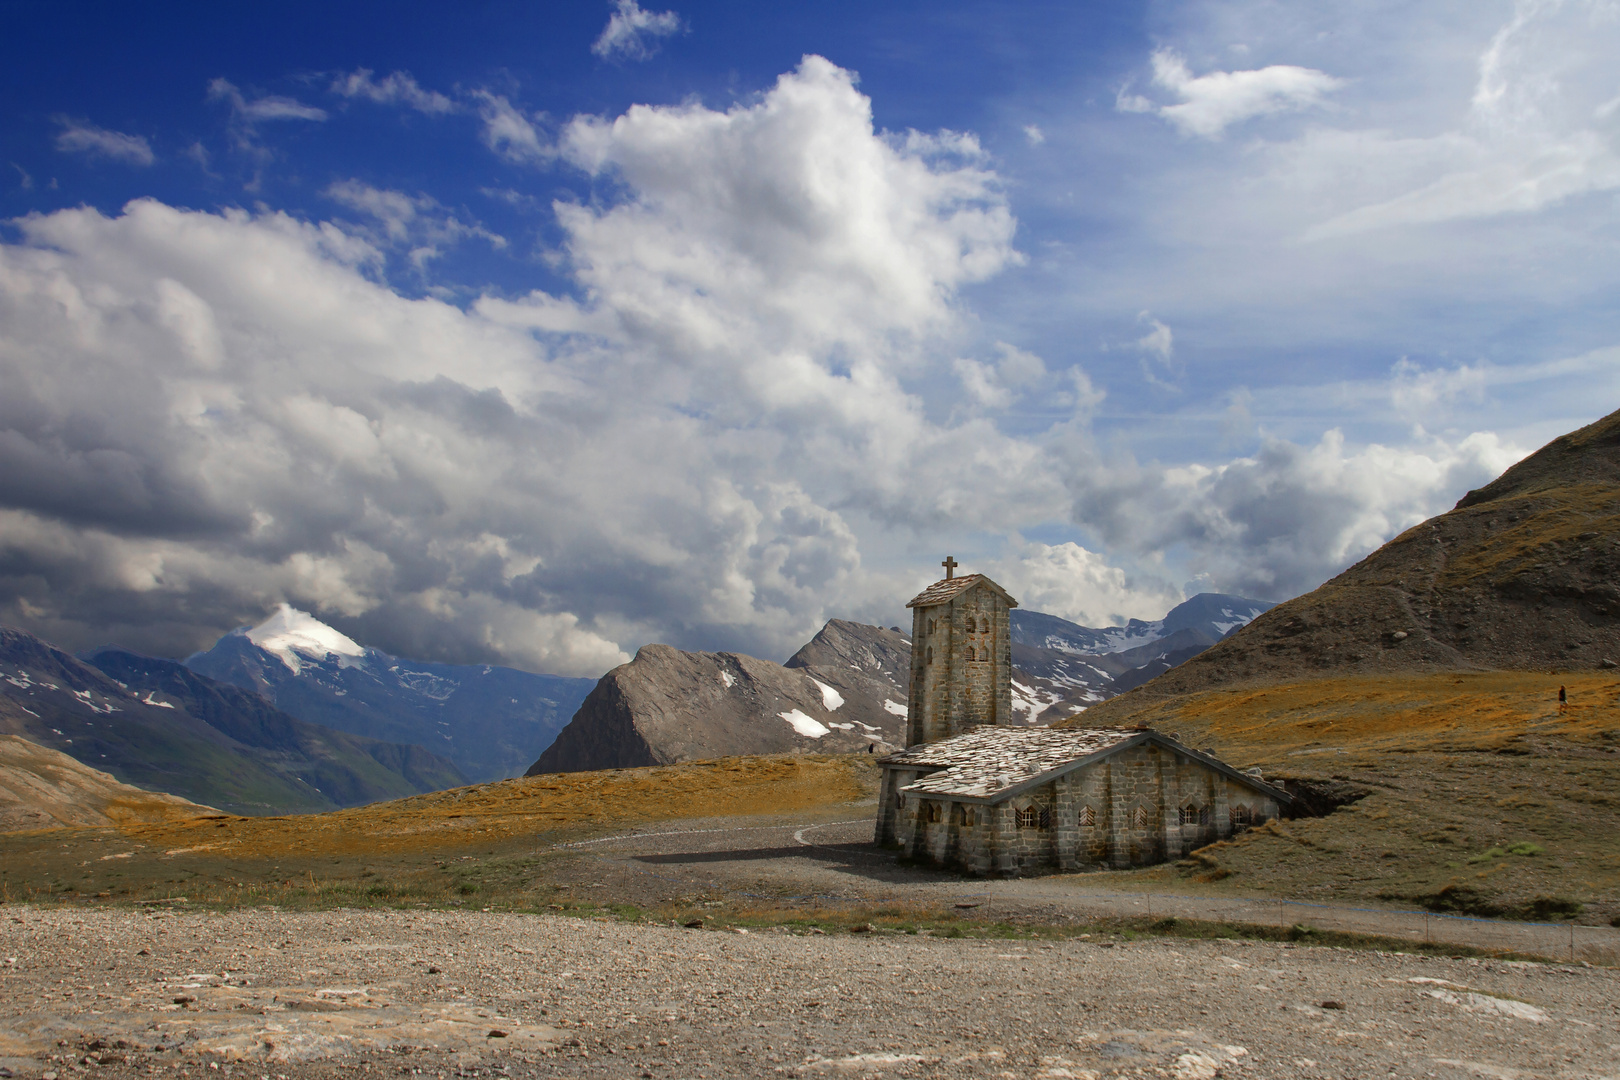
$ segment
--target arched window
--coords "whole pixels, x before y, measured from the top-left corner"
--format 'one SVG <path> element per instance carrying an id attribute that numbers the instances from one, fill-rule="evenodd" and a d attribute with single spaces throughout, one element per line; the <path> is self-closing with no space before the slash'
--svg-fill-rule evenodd
<path id="1" fill-rule="evenodd" d="M 1015 813 L 1017 828 L 1038 828 L 1040 823 L 1040 811 L 1034 806 L 1018 808 Z"/>
<path id="2" fill-rule="evenodd" d="M 1090 805 L 1080 807 L 1078 815 L 1078 824 L 1082 827 L 1094 827 L 1096 823 L 1096 815 L 1094 810 Z"/>
<path id="3" fill-rule="evenodd" d="M 1178 824 L 1182 826 L 1199 825 L 1200 809 L 1194 804 L 1188 804 L 1178 810 Z"/>
<path id="4" fill-rule="evenodd" d="M 1235 805 L 1230 808 L 1229 816 L 1231 825 L 1235 828 L 1245 828 L 1251 823 L 1252 813 L 1249 807 L 1244 805 Z"/>
<path id="5" fill-rule="evenodd" d="M 972 646 L 968 646 L 966 650 L 966 659 L 969 661 L 973 661 L 976 659 L 975 655 L 975 651 Z"/>
<path id="6" fill-rule="evenodd" d="M 942 804 L 936 801 L 930 801 L 925 804 L 925 821 L 932 823 L 937 823 L 943 821 L 943 811 Z"/>
<path id="7" fill-rule="evenodd" d="M 980 626 L 981 631 L 985 633 L 989 633 L 991 629 L 990 620 L 986 617 L 981 619 Z"/>
<path id="8" fill-rule="evenodd" d="M 925 664 L 930 664 L 933 662 L 932 647 L 928 646 L 925 652 Z"/>

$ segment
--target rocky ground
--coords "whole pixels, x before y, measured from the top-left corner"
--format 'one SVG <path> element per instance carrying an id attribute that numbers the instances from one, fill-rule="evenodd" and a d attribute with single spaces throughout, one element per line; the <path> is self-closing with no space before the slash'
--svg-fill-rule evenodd
<path id="1" fill-rule="evenodd" d="M 1611 1077 L 1620 1075 L 1620 975 L 1608 969 L 1410 956 L 1251 942 L 1125 941 L 1103 936 L 1059 942 L 969 941 L 881 933 L 803 934 L 784 929 L 745 934 L 553 916 L 473 912 L 181 913 L 10 906 L 0 922 L 0 1064 L 17 1076 L 221 1075 L 247 1077 L 481 1074 L 626 1077 L 860 1076 L 1063 1077 Z"/>

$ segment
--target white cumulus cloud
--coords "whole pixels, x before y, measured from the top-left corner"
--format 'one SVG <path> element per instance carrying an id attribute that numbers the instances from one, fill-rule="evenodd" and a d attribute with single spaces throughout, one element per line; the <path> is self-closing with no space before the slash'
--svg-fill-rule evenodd
<path id="1" fill-rule="evenodd" d="M 675 11 L 653 12 L 642 9 L 636 0 L 616 0 L 614 13 L 591 49 L 594 54 L 605 59 L 620 56 L 636 59 L 646 59 L 656 50 L 656 39 L 672 35 L 680 31 L 682 24 L 679 16 Z"/>
<path id="2" fill-rule="evenodd" d="M 442 254 L 449 247 L 467 238 L 481 238 L 495 248 L 505 248 L 507 241 L 476 222 L 464 222 L 424 193 L 413 196 L 399 191 L 377 188 L 354 179 L 332 183 L 324 192 L 327 198 L 369 217 L 376 223 L 381 241 L 407 247 L 411 261 L 419 267 Z"/>
<path id="3" fill-rule="evenodd" d="M 1344 81 L 1318 70 L 1289 65 L 1274 65 L 1254 70 L 1213 72 L 1194 77 L 1181 55 L 1169 49 L 1158 49 L 1152 55 L 1153 83 L 1180 99 L 1176 104 L 1157 105 L 1146 97 L 1121 92 L 1115 106 L 1123 112 L 1154 112 L 1185 134 L 1210 139 L 1219 138 L 1228 127 L 1254 117 L 1321 106 L 1329 93 L 1341 87 Z"/>
<path id="4" fill-rule="evenodd" d="M 1085 625 L 1096 627 L 1122 624 L 1132 618 L 1154 621 L 1186 597 L 1167 581 L 1140 576 L 1133 577 L 1101 555 L 1072 542 L 1052 545 L 1036 542 L 1019 543 L 1000 560 L 992 576 L 1012 593 L 1023 609 L 1045 612 Z"/>
<path id="5" fill-rule="evenodd" d="M 936 561 L 914 550 L 973 536 L 1029 604 L 1093 622 L 1159 614 L 1180 595 L 1168 582 L 1207 572 L 1215 588 L 1273 598 L 1311 586 L 1391 533 L 1488 478 L 1517 453 L 1489 435 L 1420 436 L 1408 447 L 1267 441 L 1258 453 L 1211 466 L 1146 464 L 1099 451 L 1089 420 L 1105 396 L 1082 369 L 1007 343 L 982 343 L 963 291 L 1019 263 L 1014 219 L 994 165 L 970 134 L 881 132 L 851 73 L 811 55 L 762 94 L 721 110 L 691 101 L 557 123 L 552 144 L 504 98 L 477 99 L 518 115 L 500 149 L 550 147 L 554 166 L 612 180 L 595 201 L 552 203 L 561 288 L 452 304 L 391 289 L 381 271 L 395 252 L 438 243 L 435 231 L 476 228 L 428 196 L 340 180 L 325 193 L 361 223 L 304 220 L 268 209 L 197 211 L 138 199 L 111 216 L 86 207 L 20 218 L 0 254 L 0 617 L 77 648 L 111 639 L 175 656 L 287 602 L 389 652 L 453 661 L 494 660 L 569 674 L 598 674 L 647 640 L 784 657 L 832 616 L 891 624 Z M 1009 434 L 986 411 L 1030 399 L 1058 413 L 1049 431 Z M 1391 382 L 1412 402 L 1470 392 L 1413 368 Z M 1025 543 L 1041 525 L 1085 533 L 1086 543 Z M 1145 321 L 1143 355 L 1173 356 L 1172 337 Z"/>

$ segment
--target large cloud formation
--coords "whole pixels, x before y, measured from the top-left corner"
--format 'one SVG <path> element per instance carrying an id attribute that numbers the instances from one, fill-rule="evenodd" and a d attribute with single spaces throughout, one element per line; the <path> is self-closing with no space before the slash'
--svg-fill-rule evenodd
<path id="1" fill-rule="evenodd" d="M 112 217 L 84 208 L 20 220 L 23 242 L 0 249 L 0 616 L 75 646 L 108 639 L 178 655 L 286 600 L 337 622 L 355 638 L 401 654 L 452 660 L 490 659 L 562 673 L 597 674 L 647 639 L 781 656 L 831 616 L 891 620 L 920 577 L 914 556 L 873 558 L 937 536 L 1000 535 L 1003 556 L 987 566 L 1051 611 L 1096 622 L 1118 615 L 1157 616 L 1178 597 L 1166 556 L 1211 574 L 1214 582 L 1275 596 L 1307 586 L 1512 458 L 1488 438 L 1403 451 L 1270 443 L 1262 454 L 1218 467 L 1171 469 L 1109 459 L 1092 443 L 1087 418 L 1101 397 L 1081 371 L 1048 372 L 1040 359 L 1002 345 L 998 362 L 961 361 L 951 350 L 968 337 L 960 290 L 1015 263 L 1014 220 L 987 159 L 971 136 L 879 133 L 850 73 L 813 56 L 756 101 L 729 109 L 639 106 L 616 118 L 577 117 L 562 130 L 555 153 L 618 196 L 555 206 L 572 293 L 482 298 L 468 307 L 398 294 L 381 277 L 388 230 L 363 232 L 268 211 L 195 212 L 140 199 Z M 1004 434 L 992 414 L 1022 394 L 1065 403 L 1071 412 L 1038 437 Z M 1019 531 L 1069 517 L 1107 543 L 1131 573 L 1072 543 L 1034 544 Z M 967 382 L 971 407 L 939 411 L 917 387 L 930 373 L 954 371 Z"/>

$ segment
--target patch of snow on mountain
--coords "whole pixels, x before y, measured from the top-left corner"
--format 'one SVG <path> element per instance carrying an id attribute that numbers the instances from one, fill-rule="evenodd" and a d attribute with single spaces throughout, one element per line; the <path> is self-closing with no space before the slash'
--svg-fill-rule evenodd
<path id="1" fill-rule="evenodd" d="M 1240 614 L 1228 608 L 1223 608 L 1221 612 L 1221 619 L 1230 621 L 1212 621 L 1213 627 L 1223 636 L 1236 627 L 1246 625 L 1262 612 L 1255 610 L 1251 610 Z"/>
<path id="2" fill-rule="evenodd" d="M 818 739 L 828 734 L 830 729 L 818 721 L 797 709 L 777 714 L 789 723 L 799 735 Z"/>
<path id="3" fill-rule="evenodd" d="M 819 687 L 822 695 L 824 706 L 828 711 L 835 711 L 845 703 L 845 699 L 837 690 L 826 684 L 812 678 L 811 680 Z"/>
<path id="4" fill-rule="evenodd" d="M 728 671 L 722 670 L 720 673 L 720 677 L 725 687 L 728 689 L 734 685 L 735 679 Z"/>
<path id="5" fill-rule="evenodd" d="M 1038 688 L 1025 685 L 1013 679 L 1012 684 L 1012 707 L 1015 712 L 1027 712 L 1025 722 L 1032 725 L 1038 723 L 1038 716 L 1062 698 L 1049 692 L 1044 693 Z"/>
<path id="6" fill-rule="evenodd" d="M 362 658 L 366 651 L 351 639 L 308 614 L 282 602 L 276 612 L 263 622 L 247 631 L 246 635 L 253 644 L 279 658 L 296 675 L 302 668 L 299 656 L 318 661 L 332 655 L 342 658 Z"/>
<path id="7" fill-rule="evenodd" d="M 1110 653 L 1121 652 L 1157 641 L 1163 636 L 1163 619 L 1151 623 L 1132 622 L 1129 626 L 1108 628 L 1100 632 L 1105 644 L 1096 651 L 1100 653 Z"/>
<path id="8" fill-rule="evenodd" d="M 149 706 L 172 709 L 175 707 L 169 702 L 154 700 L 153 695 L 154 691 L 148 691 L 145 697 L 140 699 L 141 703 Z"/>
<path id="9" fill-rule="evenodd" d="M 908 715 L 908 710 L 906 705 L 894 701 L 886 698 L 884 701 L 883 706 L 886 711 L 893 715 L 904 717 Z"/>

